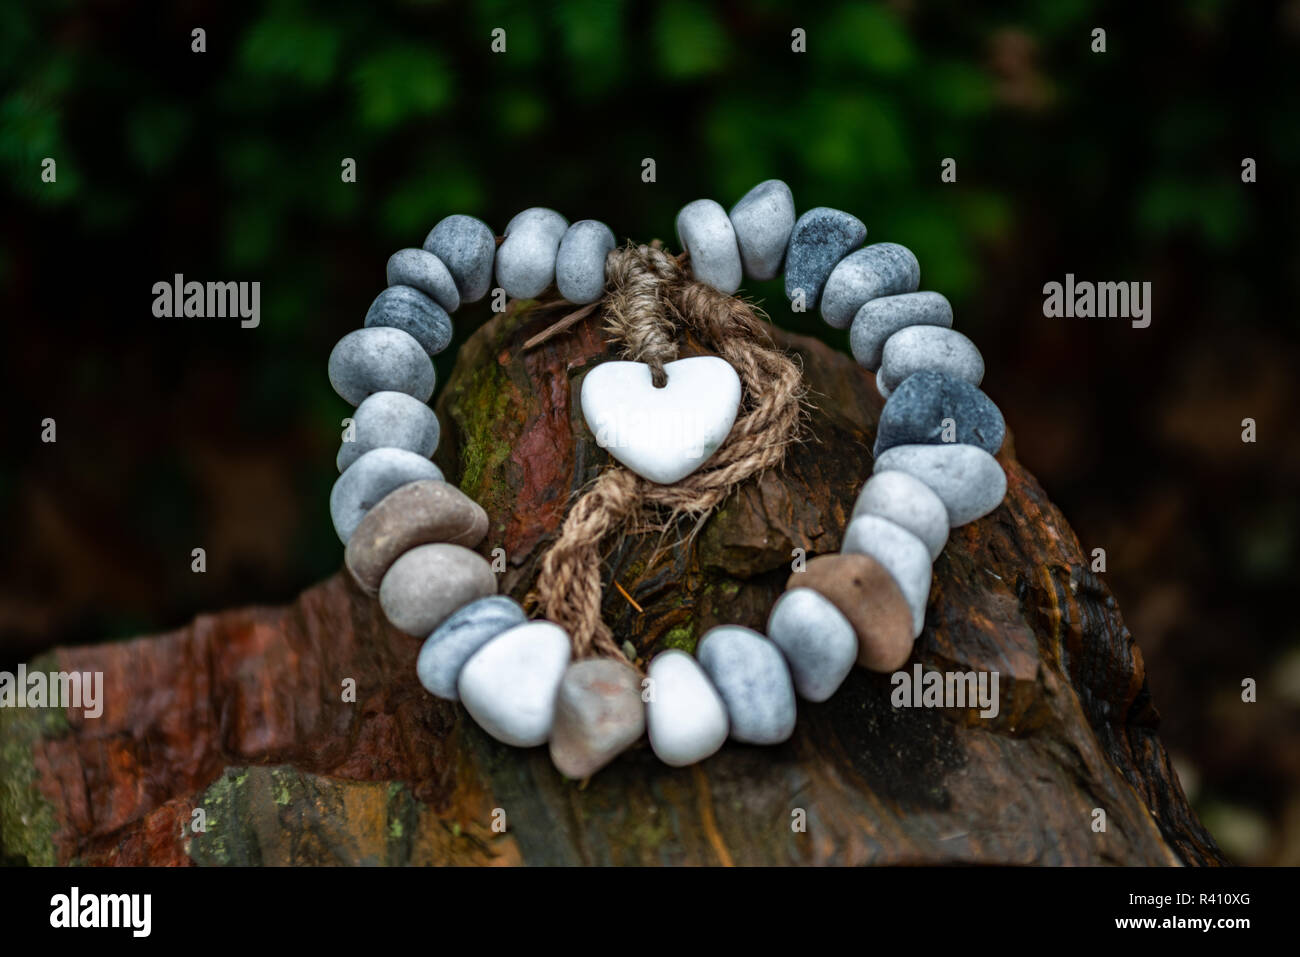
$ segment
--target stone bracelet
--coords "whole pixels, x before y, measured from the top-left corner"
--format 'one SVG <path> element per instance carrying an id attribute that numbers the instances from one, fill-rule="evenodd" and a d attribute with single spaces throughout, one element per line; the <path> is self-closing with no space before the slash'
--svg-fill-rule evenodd
<path id="1" fill-rule="evenodd" d="M 730 296 L 745 279 L 771 280 L 784 268 L 785 293 L 796 310 L 819 308 L 828 325 L 849 331 L 850 349 L 886 399 L 875 442 L 873 473 L 860 492 L 838 554 L 815 557 L 792 575 L 770 614 L 765 634 L 737 625 L 717 625 L 700 638 L 695 656 L 671 649 L 651 659 L 644 679 L 627 661 L 597 658 L 572 662 L 569 636 L 553 621 L 530 620 L 518 602 L 496 593 L 496 575 L 478 551 L 490 524 L 485 510 L 451 484 L 430 460 L 439 442 L 439 422 L 427 403 L 436 385 L 431 358 L 451 342 L 451 312 L 486 296 L 493 277 L 510 298 L 534 298 L 554 284 L 562 298 L 583 306 L 604 296 L 606 258 L 617 244 L 610 228 L 592 219 L 570 224 L 554 209 L 530 208 L 512 218 L 499 245 L 489 226 L 470 216 L 452 215 L 436 224 L 421 249 L 400 249 L 387 262 L 388 287 L 371 303 L 363 328 L 345 335 L 330 354 L 328 375 L 337 393 L 356 408 L 340 448 L 330 508 L 349 572 L 398 629 L 424 639 L 417 661 L 418 680 L 435 696 L 460 702 L 483 729 L 504 743 L 527 748 L 548 742 L 555 767 L 572 779 L 590 776 L 647 733 L 655 755 L 671 766 L 707 759 L 730 737 L 751 744 L 778 744 L 793 734 L 797 696 L 816 703 L 831 697 L 855 664 L 884 673 L 903 666 L 924 626 L 932 563 L 947 542 L 949 529 L 984 517 L 1002 502 L 1007 480 L 995 457 L 1006 433 L 1002 413 L 980 389 L 984 360 L 971 340 L 952 329 L 952 308 L 942 294 L 919 291 L 919 266 L 913 253 L 894 242 L 864 245 L 866 226 L 848 213 L 819 206 L 798 216 L 787 184 L 773 179 L 754 187 L 728 212 L 712 200 L 696 200 L 680 210 L 675 228 L 695 278 Z M 652 482 L 671 485 L 700 467 L 727 436 L 741 401 L 739 378 L 725 359 L 706 355 L 665 364 L 664 370 L 683 404 L 720 407 L 707 442 L 695 449 L 650 450 L 633 441 L 608 449 L 623 465 Z M 650 367 L 621 361 L 592 371 L 582 385 L 582 411 L 598 442 L 612 403 L 650 382 Z"/>

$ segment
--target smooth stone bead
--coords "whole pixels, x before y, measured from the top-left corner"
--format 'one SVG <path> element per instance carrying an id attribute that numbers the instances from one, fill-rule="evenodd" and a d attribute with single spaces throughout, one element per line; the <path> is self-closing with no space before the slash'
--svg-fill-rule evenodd
<path id="1" fill-rule="evenodd" d="M 355 581 L 369 594 L 377 593 L 384 574 L 400 555 L 419 545 L 443 542 L 474 548 L 482 541 L 488 531 L 489 519 L 483 508 L 453 485 L 436 478 L 406 483 L 387 494 L 367 512 L 348 540 L 345 552 L 345 564 Z"/>
<path id="2" fill-rule="evenodd" d="M 461 303 L 474 303 L 483 298 L 490 288 L 497 246 L 494 233 L 488 225 L 475 217 L 457 214 L 446 217 L 433 228 L 424 241 L 423 248 L 437 257 L 446 267 L 454 279 Z"/>
<path id="3" fill-rule="evenodd" d="M 870 245 L 847 256 L 836 265 L 826 281 L 821 300 L 821 313 L 827 323 L 837 329 L 848 329 L 862 305 L 873 299 L 914 292 L 919 285 L 920 267 L 915 255 L 905 247 L 895 243 L 883 242 Z"/>
<path id="4" fill-rule="evenodd" d="M 877 376 L 877 385 L 883 385 L 882 394 L 887 396 L 912 374 L 922 371 L 940 372 L 978 387 L 984 375 L 984 362 L 978 349 L 972 341 L 961 333 L 949 328 L 919 325 L 902 329 L 890 336 L 882 350 L 882 361 Z"/>
<path id="5" fill-rule="evenodd" d="M 452 323 L 446 311 L 433 300 L 417 289 L 409 286 L 390 286 L 378 295 L 368 310 L 365 320 L 365 328 L 385 327 L 401 329 L 414 337 L 431 357 L 446 349 L 452 337 Z"/>
<path id="6" fill-rule="evenodd" d="M 995 404 L 977 386 L 941 373 L 927 370 L 915 373 L 905 379 L 889 396 L 878 423 L 874 454 L 878 456 L 892 447 L 910 444 L 965 444 L 977 446 L 995 456 L 1005 439 L 1005 420 Z M 945 439 L 945 422 L 951 420 L 951 439 Z"/>
<path id="7" fill-rule="evenodd" d="M 666 386 L 655 388 L 650 367 L 644 363 L 623 361 L 603 362 L 587 373 L 581 386 L 580 403 L 586 423 L 599 444 L 625 466 L 653 483 L 672 484 L 697 470 L 726 439 L 738 413 L 742 387 L 734 367 L 718 356 L 697 356 L 665 363 Z"/>
<path id="8" fill-rule="evenodd" d="M 710 629 L 700 640 L 696 656 L 726 705 L 731 737 L 740 742 L 759 745 L 777 744 L 788 740 L 794 729 L 796 717 L 795 693 L 789 669 L 778 647 L 763 635 L 742 626 L 726 625 Z"/>
<path id="9" fill-rule="evenodd" d="M 742 279 L 741 257 L 736 235 L 730 219 L 721 205 L 711 199 L 701 199 L 689 203 L 680 210 L 676 219 L 676 231 L 679 243 L 690 255 L 690 268 L 694 278 L 727 295 L 735 293 L 740 286 Z"/>
<path id="10" fill-rule="evenodd" d="M 460 295 L 453 276 L 439 257 L 423 249 L 405 248 L 393 254 L 387 262 L 386 277 L 389 286 L 403 286 L 413 287 L 431 298 L 448 313 L 454 312 L 460 306 Z"/>
<path id="11" fill-rule="evenodd" d="M 816 557 L 807 562 L 802 572 L 791 573 L 786 585 L 787 594 L 805 588 L 813 590 L 831 602 L 852 625 L 857 641 L 857 664 L 876 672 L 892 672 L 901 667 L 910 657 L 913 645 L 913 617 L 908 603 L 891 574 L 873 557 L 863 554 L 830 554 Z"/>
<path id="12" fill-rule="evenodd" d="M 376 448 L 387 447 L 406 449 L 429 458 L 436 449 L 440 435 L 440 427 L 436 414 L 428 405 L 402 392 L 386 391 L 371 394 L 361 402 L 353 416 L 354 436 L 352 440 L 342 442 L 335 462 L 341 474 L 361 455 Z"/>
<path id="13" fill-rule="evenodd" d="M 907 473 L 890 471 L 875 474 L 866 482 L 859 495 L 852 514 L 852 519 L 864 515 L 875 515 L 893 522 L 915 535 L 926 545 L 932 562 L 940 554 L 947 540 L 949 529 L 947 510 L 938 495 L 924 483 Z"/>
<path id="14" fill-rule="evenodd" d="M 503 743 L 518 747 L 533 747 L 544 743 L 552 732 L 557 692 L 570 659 L 571 649 L 569 638 L 563 628 L 549 621 L 532 621 L 509 629 L 483 645 L 464 665 L 458 683 L 459 695 L 468 712 L 487 733 Z"/>
<path id="15" fill-rule="evenodd" d="M 825 207 L 817 207 L 803 213 L 793 226 L 786 254 L 784 284 L 786 298 L 793 300 L 798 289 L 803 289 L 805 310 L 811 310 L 818 304 L 825 284 L 832 271 L 843 258 L 863 244 L 868 230 L 862 221 L 845 212 Z"/>
<path id="16" fill-rule="evenodd" d="M 555 276 L 558 248 L 570 224 L 562 215 L 551 209 L 536 207 L 519 212 L 507 226 L 504 241 L 496 253 L 496 273 L 498 282 L 509 297 L 517 299 L 535 298 L 553 283 Z"/>
<path id="17" fill-rule="evenodd" d="M 400 391 L 426 403 L 433 392 L 436 379 L 430 356 L 410 334 L 388 326 L 354 330 L 344 336 L 334 347 L 328 361 L 328 373 L 330 381 L 337 394 L 351 405 L 356 406 L 371 394 L 383 391 Z"/>
<path id="18" fill-rule="evenodd" d="M 912 610 L 913 637 L 919 636 L 924 627 L 925 613 L 931 582 L 931 559 L 929 549 L 919 537 L 896 523 L 872 514 L 866 514 L 853 519 L 846 530 L 841 551 L 848 554 L 867 554 L 879 561 L 894 578 Z"/>
<path id="19" fill-rule="evenodd" d="M 705 673 L 692 656 L 676 649 L 663 652 L 651 661 L 647 673 L 651 698 L 646 704 L 647 728 L 652 749 L 662 762 L 675 767 L 686 766 L 705 759 L 720 749 L 727 737 L 729 726 L 727 712 L 723 701 Z"/>
<path id="20" fill-rule="evenodd" d="M 527 621 L 526 613 L 513 599 L 500 595 L 492 595 L 472 601 L 455 611 L 434 630 L 423 643 L 417 658 L 417 675 L 422 686 L 432 694 L 443 699 L 459 700 L 458 681 L 461 670 L 470 657 L 489 641 L 508 630 Z"/>
<path id="21" fill-rule="evenodd" d="M 833 695 L 853 667 L 858 651 L 858 641 L 852 624 L 830 600 L 811 588 L 798 587 L 784 593 L 773 606 L 767 624 L 767 634 L 783 653 L 791 671 L 795 687 L 801 697 L 814 702 L 825 701 Z"/>
<path id="22" fill-rule="evenodd" d="M 605 265 L 608 253 L 616 247 L 615 235 L 604 223 L 593 220 L 582 220 L 571 225 L 565 233 L 558 248 L 555 265 L 556 285 L 562 297 L 575 304 L 585 304 L 597 301 L 604 293 L 606 280 Z"/>
<path id="23" fill-rule="evenodd" d="M 850 347 L 855 360 L 866 369 L 874 372 L 879 369 L 884 344 L 896 331 L 915 325 L 951 327 L 953 320 L 952 308 L 947 298 L 938 292 L 925 291 L 886 296 L 864 302 L 853 319 L 850 329 Z"/>
<path id="24" fill-rule="evenodd" d="M 772 179 L 760 183 L 748 192 L 732 207 L 729 216 L 736 238 L 745 275 L 754 280 L 769 280 L 777 275 L 783 263 L 787 246 L 795 223 L 795 208 L 790 188 L 782 180 Z"/>
<path id="25" fill-rule="evenodd" d="M 889 449 L 876 458 L 874 472 L 897 470 L 913 475 L 934 490 L 943 502 L 948 512 L 950 527 L 958 527 L 991 513 L 1000 505 L 1006 492 L 1006 475 L 997 460 L 986 451 L 975 446 L 958 444 L 936 445 L 901 445 Z"/>
<path id="26" fill-rule="evenodd" d="M 428 635 L 458 609 L 472 601 L 495 594 L 497 582 L 488 560 L 463 546 L 446 543 L 433 543 L 415 547 L 399 557 L 384 575 L 379 590 L 379 603 L 390 623 L 407 634 L 423 637 Z"/>
<path id="27" fill-rule="evenodd" d="M 641 699 L 640 676 L 629 666 L 613 659 L 593 659 L 572 663 L 566 670 L 556 697 L 554 722 L 549 741 L 549 751 L 554 765 L 560 773 L 571 779 L 580 780 L 590 777 L 638 740 L 645 730 L 645 706 Z"/>
<path id="28" fill-rule="evenodd" d="M 364 453 L 336 480 L 330 494 L 330 510 L 336 532 L 345 545 L 366 514 L 389 493 L 407 483 L 425 479 L 443 480 L 443 473 L 430 459 L 405 449 L 381 448 Z"/>

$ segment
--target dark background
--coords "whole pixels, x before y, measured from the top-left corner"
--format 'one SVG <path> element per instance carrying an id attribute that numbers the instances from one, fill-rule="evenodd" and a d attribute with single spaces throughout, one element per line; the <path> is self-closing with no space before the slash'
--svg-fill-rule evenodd
<path id="1" fill-rule="evenodd" d="M 1145 655 L 1164 730 L 1189 796 L 1226 851 L 1241 863 L 1300 863 L 1300 633 L 1286 603 L 1298 590 L 1300 446 L 1294 441 L 1300 151 L 1300 1 L 1171 5 L 1040 0 L 977 10 L 958 2 L 827 3 L 565 2 L 191 3 L 56 2 L 0 5 L 0 279 L 7 406 L 0 485 L 0 668 L 57 644 L 110 640 L 177 627 L 197 613 L 250 602 L 281 602 L 340 566 L 326 504 L 344 404 L 329 389 L 324 362 L 335 339 L 360 324 L 392 250 L 417 245 L 442 215 L 466 211 L 501 229 L 515 211 L 536 204 L 607 221 L 620 238 L 672 240 L 675 210 L 702 195 L 729 205 L 760 179 L 785 178 L 800 210 L 823 204 L 854 211 L 878 240 L 908 244 L 922 261 L 922 287 L 944 292 L 988 361 L 984 387 L 1004 409 L 1020 455 L 1074 525 L 1086 550 L 1106 548 L 1109 582 Z M 152 285 L 181 272 L 187 279 L 262 282 L 262 326 L 244 331 L 236 320 L 154 319 Z M 1088 280 L 1153 282 L 1153 324 L 1043 317 L 1043 284 L 1070 273 Z M 789 310 L 775 282 L 750 286 L 778 322 L 846 348 L 846 336 Z M 483 302 L 457 314 L 458 342 L 488 315 Z M 207 549 L 208 573 L 190 573 L 190 550 Z M 492 28 L 507 29 L 507 53 L 489 52 Z M 1259 703 L 1241 703 L 1240 682 L 1257 679 Z M 957 183 L 940 182 L 942 158 L 957 159 Z M 341 183 L 342 158 L 357 160 L 358 183 Z M 1107 29 L 1107 53 L 1090 52 L 1093 27 Z M 57 420 L 57 444 L 40 443 L 43 418 Z M 1241 182 L 1242 158 L 1258 161 L 1258 183 Z M 641 183 L 642 158 L 657 160 L 658 182 Z M 807 54 L 790 52 L 793 28 L 807 30 Z M 191 53 L 192 28 L 207 30 L 207 53 Z M 41 183 L 42 158 L 57 160 L 57 183 Z M 1258 443 L 1240 441 L 1244 417 L 1257 420 Z M 454 361 L 455 345 L 438 359 L 440 382 Z"/>

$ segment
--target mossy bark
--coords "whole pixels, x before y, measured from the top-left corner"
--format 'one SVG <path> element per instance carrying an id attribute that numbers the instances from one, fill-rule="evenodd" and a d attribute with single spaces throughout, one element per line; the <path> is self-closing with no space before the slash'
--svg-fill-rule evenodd
<path id="1" fill-rule="evenodd" d="M 692 769 L 666 769 L 641 745 L 583 786 L 556 775 L 543 748 L 519 751 L 487 739 L 457 706 L 430 698 L 414 679 L 415 640 L 388 628 L 375 604 L 340 573 L 282 608 L 254 608 L 201 617 L 181 631 L 121 644 L 59 650 L 52 660 L 61 668 L 105 671 L 107 699 L 102 719 L 37 722 L 0 715 L 0 845 L 10 860 L 100 863 L 1220 863 L 1223 858 L 1186 803 L 1160 741 L 1140 652 L 1063 518 L 1019 463 L 1010 437 L 999 457 L 1008 473 L 1008 496 L 995 514 L 955 531 L 935 566 L 927 626 L 907 667 L 1000 673 L 999 715 L 981 719 L 974 709 L 897 709 L 890 704 L 890 677 L 857 671 L 825 705 L 802 704 L 794 739 L 776 749 L 734 745 Z M 880 402 L 868 373 L 818 342 L 775 332 L 777 342 L 800 356 L 813 405 L 805 441 L 793 449 L 786 466 L 740 489 L 687 544 L 661 551 L 658 535 L 613 542 L 605 571 L 637 604 L 606 588 L 605 621 L 645 659 L 666 646 L 687 649 L 714 623 L 734 622 L 761 628 L 799 548 L 809 556 L 837 549 L 856 492 L 868 473 Z M 609 355 L 594 320 L 527 352 L 521 344 L 563 313 L 526 302 L 493 319 L 468 340 L 438 402 L 445 435 L 437 460 L 489 513 L 492 527 L 482 552 L 504 549 L 503 590 L 523 599 L 574 495 L 608 463 L 575 409 L 576 383 L 585 369 Z"/>

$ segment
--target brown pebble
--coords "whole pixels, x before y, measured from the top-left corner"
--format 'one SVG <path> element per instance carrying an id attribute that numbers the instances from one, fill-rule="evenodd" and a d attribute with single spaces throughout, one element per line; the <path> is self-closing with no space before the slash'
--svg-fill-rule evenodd
<path id="1" fill-rule="evenodd" d="M 570 779 L 581 780 L 595 773 L 642 736 L 645 726 L 645 708 L 642 701 L 639 675 L 628 665 L 612 659 L 593 659 L 570 664 L 557 692 L 555 716 L 549 744 L 550 753 L 556 769 Z"/>
<path id="2" fill-rule="evenodd" d="M 483 508 L 450 483 L 427 479 L 402 485 L 381 499 L 364 517 L 348 541 L 345 553 L 345 564 L 356 581 L 367 593 L 376 594 L 384 575 L 399 556 L 416 546 L 433 543 L 449 543 L 474 548 L 486 537 L 489 521 Z"/>
<path id="3" fill-rule="evenodd" d="M 900 668 L 910 657 L 913 644 L 911 609 L 893 578 L 876 559 L 864 554 L 836 554 L 819 556 L 810 560 L 803 571 L 791 574 L 785 588 L 807 587 L 817 591 L 834 604 L 851 623 L 858 638 L 857 664 L 877 672 L 892 672 Z"/>

